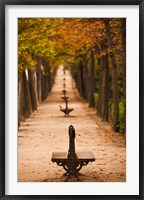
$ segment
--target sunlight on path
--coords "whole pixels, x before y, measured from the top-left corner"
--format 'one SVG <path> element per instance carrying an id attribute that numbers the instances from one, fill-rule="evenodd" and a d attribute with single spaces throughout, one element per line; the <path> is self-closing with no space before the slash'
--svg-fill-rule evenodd
<path id="1" fill-rule="evenodd" d="M 108 123 L 103 123 L 96 115 L 95 109 L 89 108 L 87 103 L 80 97 L 75 87 L 75 84 L 68 70 L 67 69 L 64 76 L 63 70 L 63 66 L 60 66 L 57 71 L 54 85 L 50 94 L 48 97 L 28 119 L 23 123 L 19 129 L 18 138 L 18 181 L 23 182 L 39 182 L 50 181 L 54 182 L 65 181 L 63 176 L 64 170 L 60 167 L 56 166 L 56 164 L 51 162 L 51 155 L 53 151 L 68 151 L 68 127 L 72 124 L 76 131 L 76 150 L 91 150 L 96 158 L 96 161 L 83 168 L 80 172 L 85 175 L 80 177 L 83 182 L 122 182 L 126 180 L 126 158 L 125 139 L 124 135 L 116 135 L 111 129 Z M 60 98 L 64 95 L 62 94 L 63 86 L 63 78 L 65 77 L 66 88 L 69 99 L 68 107 L 74 108 L 69 117 L 65 117 L 63 112 L 59 111 L 59 105 L 65 108 L 65 102 Z"/>

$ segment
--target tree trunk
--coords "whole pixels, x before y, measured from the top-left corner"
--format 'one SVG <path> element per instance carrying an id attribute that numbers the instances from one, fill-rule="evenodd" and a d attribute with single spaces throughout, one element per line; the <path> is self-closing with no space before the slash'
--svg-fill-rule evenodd
<path id="1" fill-rule="evenodd" d="M 124 119 L 125 131 L 126 129 L 126 19 L 124 18 L 121 19 L 122 27 L 122 42 L 123 52 L 122 56 L 123 70 L 123 90 L 124 106 Z"/>
<path id="2" fill-rule="evenodd" d="M 84 89 L 83 74 L 83 68 L 82 61 L 80 61 L 79 66 L 79 91 L 81 96 L 84 97 L 85 97 L 84 92 L 85 92 Z"/>
<path id="3" fill-rule="evenodd" d="M 91 59 L 90 69 L 89 82 L 89 107 L 94 107 L 94 99 L 95 85 L 95 76 L 94 78 L 95 70 L 94 71 L 95 66 L 94 53 L 93 49 L 92 51 L 91 49 L 91 57 L 90 55 Z"/>
<path id="4" fill-rule="evenodd" d="M 40 57 L 36 57 L 35 60 L 37 61 L 36 70 L 37 84 L 37 91 L 38 99 L 39 105 L 42 101 L 42 95 L 41 82 L 42 70 L 41 72 L 42 58 Z"/>
<path id="5" fill-rule="evenodd" d="M 42 94 L 41 92 L 42 100 L 43 101 L 44 101 L 46 96 L 45 93 L 45 77 L 46 76 L 42 75 L 41 82 L 41 90 Z"/>
<path id="6" fill-rule="evenodd" d="M 43 96 L 45 100 L 48 95 L 51 89 L 51 84 L 50 69 L 49 62 L 43 59 L 44 73 L 43 71 L 44 75 L 43 73 L 43 78 L 44 82 L 42 83 L 44 83 L 43 88 L 44 86 L 43 90 L 44 92 Z"/>
<path id="7" fill-rule="evenodd" d="M 19 77 L 18 82 L 18 128 L 20 126 L 20 122 L 23 121 L 24 121 L 24 112 L 22 111 L 24 111 L 23 107 L 22 98 L 22 77 Z"/>
<path id="8" fill-rule="evenodd" d="M 101 41 L 101 47 L 102 55 L 100 59 L 100 82 L 99 99 L 100 99 L 99 102 L 99 115 L 102 119 L 102 121 L 108 121 L 108 55 L 106 51 L 107 49 L 107 45 L 105 40 Z"/>
<path id="9" fill-rule="evenodd" d="M 33 111 L 37 109 L 37 95 L 36 84 L 35 80 L 36 82 L 35 77 L 35 71 L 33 70 L 28 70 L 28 74 L 29 86 L 30 96 L 31 100 L 32 110 Z"/>
<path id="10" fill-rule="evenodd" d="M 25 71 L 22 73 L 22 92 L 23 90 L 22 95 L 22 102 L 21 100 L 22 106 L 22 113 L 24 113 L 24 118 L 27 118 L 31 115 L 32 111 L 30 96 L 29 88 L 28 79 L 28 78 Z"/>
<path id="11" fill-rule="evenodd" d="M 88 75 L 87 59 L 86 54 L 84 54 L 83 57 L 83 71 L 84 77 L 83 75 L 84 83 L 84 87 L 85 93 L 84 94 L 84 98 L 88 100 L 88 92 L 89 88 Z"/>
<path id="12" fill-rule="evenodd" d="M 102 57 L 101 55 L 100 62 L 100 77 L 99 94 L 98 114 L 102 119 L 102 121 L 108 121 L 108 57 L 107 53 L 104 53 L 107 49 L 106 41 L 103 40 L 101 43 Z"/>
<path id="13" fill-rule="evenodd" d="M 99 81 L 99 90 L 98 103 L 97 114 L 100 118 L 102 114 L 101 115 L 102 111 L 102 92 L 101 94 L 102 88 L 102 74 L 101 61 L 100 62 L 100 68 Z"/>
<path id="14" fill-rule="evenodd" d="M 108 121 L 108 55 L 104 55 L 101 57 L 101 61 L 102 75 L 102 87 L 101 85 L 102 91 L 101 91 L 102 93 L 102 108 L 101 113 L 102 121 Z"/>
<path id="15" fill-rule="evenodd" d="M 119 92 L 118 81 L 117 70 L 117 66 L 114 53 L 112 49 L 113 49 L 112 41 L 110 33 L 109 19 L 104 19 L 105 26 L 106 30 L 106 34 L 108 43 L 108 45 L 110 52 L 110 57 L 112 65 L 112 76 L 113 82 L 112 80 L 113 88 L 113 98 L 114 108 L 113 125 L 113 129 L 114 131 L 118 131 L 119 127 L 118 123 L 119 111 Z"/>

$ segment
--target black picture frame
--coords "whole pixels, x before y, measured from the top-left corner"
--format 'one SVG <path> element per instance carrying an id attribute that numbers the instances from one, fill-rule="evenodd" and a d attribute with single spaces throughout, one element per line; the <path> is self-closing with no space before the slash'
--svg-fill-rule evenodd
<path id="1" fill-rule="evenodd" d="M 73 199 L 77 198 L 81 198 L 106 199 L 111 199 L 109 200 L 116 199 L 123 200 L 127 199 L 132 200 L 144 199 L 144 183 L 143 185 L 144 175 L 143 171 L 144 165 L 143 159 L 144 155 L 143 135 L 144 129 L 144 125 L 143 121 L 144 117 L 144 54 L 144 0 L 91 0 L 87 1 L 83 0 L 68 0 L 70 1 L 62 0 L 6 0 L 0 0 L 0 59 L 0 116 L 0 199 L 58 199 L 65 199 L 69 198 Z M 139 57 L 139 168 L 140 172 L 139 177 L 139 195 L 95 195 L 90 196 L 88 195 L 84 196 L 82 195 L 78 196 L 74 195 L 68 196 L 59 195 L 61 196 L 49 195 L 9 195 L 11 196 L 5 194 L 5 99 L 5 61 L 6 57 L 5 46 L 5 5 L 139 5 L 139 36 L 140 40 L 139 45 L 140 50 Z"/>

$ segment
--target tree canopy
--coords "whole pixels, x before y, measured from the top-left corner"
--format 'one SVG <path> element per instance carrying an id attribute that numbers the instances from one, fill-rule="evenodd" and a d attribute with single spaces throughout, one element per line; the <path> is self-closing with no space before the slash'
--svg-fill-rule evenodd
<path id="1" fill-rule="evenodd" d="M 124 131 L 125 127 L 126 99 L 126 18 L 18 18 L 18 66 L 19 78 L 27 68 L 29 74 L 29 81 L 34 82 L 34 73 L 33 76 L 31 70 L 36 69 L 38 83 L 36 83 L 38 90 L 39 98 L 45 99 L 52 85 L 56 68 L 62 63 L 65 67 L 70 67 L 78 89 L 81 96 L 87 100 L 88 100 L 90 108 L 96 106 L 98 115 L 105 121 L 108 121 L 109 116 L 111 116 L 113 123 L 113 130 L 118 131 L 121 127 Z M 41 73 L 47 77 L 41 77 Z"/>
<path id="2" fill-rule="evenodd" d="M 19 73 L 27 68 L 31 69 L 30 68 L 35 65 L 34 56 L 41 56 L 49 60 L 50 64 L 53 65 L 57 62 L 62 63 L 65 61 L 70 62 L 74 62 L 75 56 L 78 54 L 84 54 L 88 52 L 93 48 L 95 51 L 97 46 L 101 49 L 101 42 L 106 36 L 106 31 L 104 21 L 106 19 L 100 18 L 18 18 L 18 53 Z M 118 53 L 117 58 L 120 63 L 121 61 L 119 52 L 122 51 L 121 32 L 121 19 L 117 19 L 113 18 L 115 19 L 110 19 L 110 24 L 114 46 L 113 45 L 113 49 L 106 49 L 103 51 L 98 51 L 98 47 L 95 56 L 101 56 L 107 53 L 112 53 L 113 50 L 116 53 Z"/>

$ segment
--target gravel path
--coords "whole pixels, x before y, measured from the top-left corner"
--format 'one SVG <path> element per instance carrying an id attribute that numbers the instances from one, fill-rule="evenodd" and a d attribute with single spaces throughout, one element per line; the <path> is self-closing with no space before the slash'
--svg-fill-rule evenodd
<path id="1" fill-rule="evenodd" d="M 66 70 L 66 74 L 63 73 L 62 66 L 59 66 L 57 73 L 55 83 L 49 96 L 27 120 L 21 124 L 18 134 L 18 182 L 62 182 L 66 179 L 63 168 L 56 165 L 56 163 L 52 163 L 51 158 L 52 152 L 63 151 L 67 151 L 69 143 L 68 130 L 69 125 L 73 125 L 76 131 L 75 146 L 76 144 L 76 151 L 92 151 L 96 159 L 96 161 L 89 164 L 81 169 L 81 174 L 79 177 L 82 182 L 126 182 L 126 142 L 124 134 L 117 134 L 111 130 L 111 126 L 107 123 L 102 122 L 100 118 L 97 117 L 95 109 L 89 108 L 87 102 L 80 97 L 75 87 L 75 84 L 68 70 Z M 68 107 L 74 108 L 69 117 L 65 117 L 63 112 L 60 111 L 59 106 L 65 107 L 64 101 L 62 100 L 63 78 L 66 77 L 66 86 L 67 94 L 69 97 Z M 77 181 L 76 177 L 71 177 L 68 182 L 73 182 Z"/>

